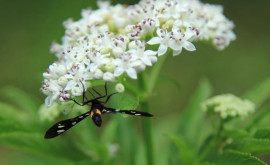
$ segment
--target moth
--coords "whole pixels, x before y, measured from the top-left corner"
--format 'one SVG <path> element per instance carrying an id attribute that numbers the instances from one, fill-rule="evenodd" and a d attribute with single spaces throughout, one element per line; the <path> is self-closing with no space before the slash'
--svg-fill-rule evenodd
<path id="1" fill-rule="evenodd" d="M 92 89 L 98 96 L 99 97 L 95 97 L 92 92 L 88 90 L 91 95 L 92 95 L 93 99 L 87 100 L 86 96 L 85 95 L 85 88 L 83 85 L 83 90 L 82 103 L 77 102 L 75 99 L 69 99 L 81 106 L 90 105 L 90 108 L 91 107 L 89 111 L 80 115 L 70 119 L 60 121 L 55 124 L 50 128 L 47 131 L 44 137 L 46 139 L 48 139 L 53 138 L 62 134 L 80 122 L 87 117 L 90 116 L 96 126 L 100 127 L 102 123 L 102 118 L 100 117 L 104 114 L 110 114 L 119 113 L 137 116 L 152 117 L 153 115 L 149 113 L 135 110 L 123 110 L 106 107 L 105 105 L 114 94 L 117 94 L 117 92 L 112 94 L 108 95 L 107 88 L 107 83 L 105 83 L 105 95 L 101 95 L 98 91 L 93 88 Z M 104 99 L 105 97 L 105 102 L 100 99 Z"/>

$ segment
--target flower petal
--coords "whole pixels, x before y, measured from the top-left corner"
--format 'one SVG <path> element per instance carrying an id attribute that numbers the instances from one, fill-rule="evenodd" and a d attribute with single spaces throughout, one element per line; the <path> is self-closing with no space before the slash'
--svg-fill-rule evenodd
<path id="1" fill-rule="evenodd" d="M 182 46 L 180 50 L 173 50 L 173 56 L 175 56 L 179 55 L 182 51 Z"/>
<path id="2" fill-rule="evenodd" d="M 137 73 L 135 69 L 134 68 L 130 68 L 126 70 L 126 72 L 128 75 L 130 77 L 134 79 L 137 79 Z"/>
<path id="3" fill-rule="evenodd" d="M 172 49 L 174 50 L 178 50 L 182 49 L 182 45 L 181 45 L 174 41 L 170 41 L 168 46 Z"/>
<path id="4" fill-rule="evenodd" d="M 149 66 L 150 66 L 152 65 L 151 61 L 148 56 L 144 56 L 141 58 L 144 63 Z"/>
<path id="5" fill-rule="evenodd" d="M 151 45 L 160 44 L 161 43 L 161 39 L 158 37 L 154 37 L 150 39 L 147 43 Z"/>
<path id="6" fill-rule="evenodd" d="M 94 63 L 91 63 L 89 66 L 91 72 L 93 72 L 97 69 L 98 65 Z"/>
<path id="7" fill-rule="evenodd" d="M 125 70 L 121 67 L 117 67 L 114 72 L 114 76 L 118 76 L 117 77 L 121 75 L 124 71 Z"/>
<path id="8" fill-rule="evenodd" d="M 70 80 L 67 84 L 66 88 L 63 90 L 69 90 L 75 87 L 76 83 L 77 85 L 76 81 L 72 80 Z"/>
<path id="9" fill-rule="evenodd" d="M 157 54 L 157 52 L 155 51 L 150 50 L 146 50 L 143 54 L 143 55 L 148 56 L 153 56 Z"/>
<path id="10" fill-rule="evenodd" d="M 168 46 L 161 44 L 159 47 L 158 52 L 158 56 L 165 54 L 168 48 Z"/>
<path id="11" fill-rule="evenodd" d="M 194 44 L 188 41 L 186 41 L 183 45 L 184 48 L 189 51 L 195 51 L 196 49 L 194 45 L 192 45 Z"/>

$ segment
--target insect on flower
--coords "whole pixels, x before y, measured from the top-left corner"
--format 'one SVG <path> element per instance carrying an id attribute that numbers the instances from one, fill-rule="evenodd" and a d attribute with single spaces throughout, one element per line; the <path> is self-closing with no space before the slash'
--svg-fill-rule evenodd
<path id="1" fill-rule="evenodd" d="M 101 126 L 102 122 L 101 115 L 104 114 L 115 113 L 119 113 L 138 116 L 152 117 L 153 115 L 146 112 L 144 112 L 133 110 L 123 110 L 106 107 L 104 106 L 114 94 L 117 94 L 117 92 L 112 94 L 108 95 L 107 90 L 107 82 L 105 85 L 105 95 L 102 95 L 97 91 L 93 88 L 92 88 L 94 92 L 98 95 L 98 97 L 94 97 L 93 93 L 89 90 L 89 92 L 94 98 L 94 99 L 84 101 L 87 99 L 85 95 L 85 89 L 83 85 L 83 98 L 82 103 L 78 103 L 75 99 L 69 99 L 75 102 L 77 104 L 81 106 L 87 105 L 91 104 L 91 107 L 89 111 L 76 117 L 58 122 L 55 124 L 49 129 L 47 131 L 44 138 L 47 139 L 53 138 L 63 133 L 71 128 L 87 117 L 90 116 L 95 124 L 99 127 Z M 101 101 L 102 97 L 107 99 L 105 101 Z"/>

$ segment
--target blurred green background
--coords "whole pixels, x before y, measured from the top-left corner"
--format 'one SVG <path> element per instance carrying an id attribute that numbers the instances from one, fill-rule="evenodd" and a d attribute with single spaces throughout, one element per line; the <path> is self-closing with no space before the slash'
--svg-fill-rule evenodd
<path id="1" fill-rule="evenodd" d="M 230 46 L 223 51 L 218 51 L 211 45 L 204 43 L 194 43 L 198 51 L 192 52 L 184 51 L 180 56 L 168 58 L 160 75 L 168 76 L 176 79 L 180 86 L 180 90 L 170 83 L 165 82 L 157 85 L 154 91 L 154 95 L 151 102 L 152 112 L 156 115 L 153 121 L 156 125 L 160 121 L 169 120 L 173 116 L 180 114 L 181 110 L 187 103 L 192 93 L 196 87 L 200 79 L 206 77 L 213 85 L 215 94 L 224 93 L 231 93 L 239 95 L 255 84 L 262 81 L 270 75 L 270 52 L 269 48 L 270 44 L 270 25 L 269 21 L 270 11 L 270 0 L 262 0 L 258 2 L 251 0 L 242 1 L 226 0 L 204 1 L 204 2 L 223 5 L 225 16 L 234 21 L 237 38 Z M 56 58 L 49 51 L 52 40 L 60 41 L 64 33 L 62 22 L 70 17 L 76 20 L 80 18 L 81 9 L 89 7 L 96 7 L 95 1 L 87 0 L 48 0 L 44 1 L 30 0 L 1 0 L 0 12 L 1 22 L 1 27 L 0 71 L 1 71 L 0 82 L 1 87 L 8 85 L 15 86 L 23 90 L 37 98 L 42 103 L 45 97 L 41 94 L 39 89 L 43 79 L 42 74 L 46 69 Z M 112 4 L 121 3 L 135 4 L 136 0 L 123 1 L 112 0 Z M 1 154 L 6 151 L 2 148 L 0 152 Z"/>

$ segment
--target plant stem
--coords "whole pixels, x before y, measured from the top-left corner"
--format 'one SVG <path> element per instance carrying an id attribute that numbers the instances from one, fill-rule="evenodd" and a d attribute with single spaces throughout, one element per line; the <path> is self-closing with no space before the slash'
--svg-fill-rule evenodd
<path id="1" fill-rule="evenodd" d="M 223 129 L 224 123 L 224 122 L 221 118 L 219 126 L 216 133 L 213 137 L 211 141 L 209 142 L 207 147 L 204 148 L 202 153 L 200 155 L 198 160 L 200 161 L 198 162 L 201 162 L 207 157 L 209 153 L 213 151 L 213 148 L 214 150 L 216 146 L 217 147 L 221 141 L 220 142 L 221 138 L 221 133 Z"/>
<path id="2" fill-rule="evenodd" d="M 153 157 L 154 153 L 153 149 L 152 126 L 151 119 L 149 118 L 143 118 L 143 125 L 144 139 L 146 144 L 144 145 L 146 145 L 147 159 L 147 164 L 150 165 L 154 165 L 154 155 Z M 144 100 L 141 104 L 142 109 L 146 112 L 148 112 L 150 111 L 150 107 L 149 102 L 145 101 Z"/>
<path id="3" fill-rule="evenodd" d="M 167 53 L 162 56 L 159 57 L 158 61 L 153 67 L 149 76 L 150 76 L 149 81 L 149 88 L 148 92 L 151 93 L 155 85 L 159 75 L 161 69 L 164 63 L 167 56 L 170 55 L 171 52 L 170 49 Z"/>
<path id="4" fill-rule="evenodd" d="M 152 135 L 152 128 L 151 119 L 149 118 L 144 118 L 142 119 L 143 127 L 143 132 L 146 149 L 147 157 L 147 165 L 154 165 L 154 156 Z M 139 86 L 141 90 L 142 94 L 141 101 L 141 107 L 143 111 L 150 113 L 149 97 L 148 92 L 148 88 L 147 84 L 146 77 L 145 73 L 141 73 L 140 75 L 139 73 Z"/>
<path id="5" fill-rule="evenodd" d="M 142 110 L 146 112 L 150 113 L 149 95 L 150 97 L 152 92 L 152 91 L 156 83 L 161 69 L 165 61 L 167 55 L 172 53 L 169 50 L 166 54 L 159 58 L 158 62 L 155 65 L 148 76 L 147 77 L 146 72 L 144 72 L 140 73 L 138 78 L 139 82 L 139 87 L 141 91 L 141 100 L 140 98 L 141 106 Z M 149 118 L 143 118 L 143 125 L 144 139 L 146 147 L 147 157 L 147 165 L 155 165 L 154 158 L 153 140 L 152 135 L 152 126 L 151 119 Z"/>

